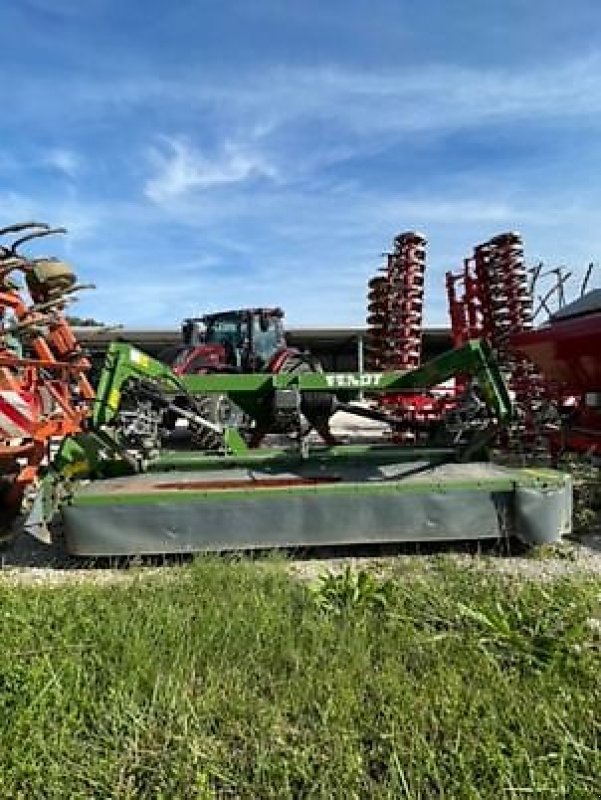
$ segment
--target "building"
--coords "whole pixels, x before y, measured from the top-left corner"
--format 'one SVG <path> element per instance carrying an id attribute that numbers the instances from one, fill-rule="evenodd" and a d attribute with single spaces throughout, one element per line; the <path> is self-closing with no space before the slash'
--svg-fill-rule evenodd
<path id="1" fill-rule="evenodd" d="M 328 371 L 360 371 L 362 367 L 366 329 L 362 327 L 293 327 L 287 329 L 287 339 L 290 345 L 314 354 Z M 77 338 L 96 360 L 102 355 L 112 340 L 128 341 L 151 356 L 167 358 L 181 342 L 181 335 L 179 329 L 152 329 L 79 327 L 74 329 Z M 430 328 L 423 331 L 423 360 L 427 360 L 452 347 L 450 328 Z"/>

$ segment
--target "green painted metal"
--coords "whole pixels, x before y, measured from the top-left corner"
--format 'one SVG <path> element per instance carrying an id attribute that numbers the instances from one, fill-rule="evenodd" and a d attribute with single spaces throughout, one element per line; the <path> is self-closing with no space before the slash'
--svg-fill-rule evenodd
<path id="1" fill-rule="evenodd" d="M 157 381 L 166 389 L 176 392 L 182 389 L 182 383 L 169 367 L 126 343 L 112 342 L 109 346 L 97 390 L 92 419 L 92 426 L 97 429 L 110 423 L 119 411 L 120 406 L 122 389 L 125 382 L 134 378 Z"/>
<path id="2" fill-rule="evenodd" d="M 100 429 L 84 432 L 64 439 L 58 452 L 48 470 L 48 474 L 56 479 L 65 479 L 70 481 L 82 479 L 93 479 L 127 475 L 140 471 L 140 463 L 120 445 L 109 430 Z"/>
<path id="3" fill-rule="evenodd" d="M 273 377 L 273 385 L 277 388 L 289 388 L 293 386 L 309 391 L 334 391 L 342 393 L 363 390 L 371 393 L 396 392 L 428 388 L 440 384 L 461 373 L 468 373 L 477 378 L 480 386 L 486 393 L 491 406 L 497 413 L 500 419 L 508 419 L 511 415 L 511 401 L 502 376 L 498 369 L 491 349 L 484 340 L 471 340 L 461 347 L 444 353 L 416 369 L 403 372 L 325 373 L 304 373 L 297 375 L 280 374 Z M 196 390 L 201 388 L 202 380 L 196 381 L 191 379 L 190 386 Z M 202 378 L 211 376 L 196 376 Z"/>
<path id="4" fill-rule="evenodd" d="M 192 394 L 219 393 L 236 394 L 255 394 L 259 395 L 270 393 L 276 385 L 276 376 L 269 374 L 214 373 L 203 375 L 181 375 L 181 384 Z M 281 385 L 285 387 L 292 384 L 293 380 L 283 382 Z M 295 376 L 289 376 L 292 380 Z"/>
<path id="5" fill-rule="evenodd" d="M 108 349 L 106 365 L 100 380 L 94 412 L 93 422 L 95 426 L 106 424 L 118 412 L 121 389 L 126 380 L 137 377 L 158 380 L 168 392 L 186 391 L 192 394 L 225 393 L 235 399 L 250 395 L 255 399 L 268 395 L 276 389 L 296 388 L 302 391 L 325 391 L 343 395 L 362 389 L 375 393 L 394 392 L 432 387 L 445 381 L 460 373 L 469 373 L 476 378 L 489 406 L 501 421 L 509 420 L 513 409 L 506 386 L 489 347 L 483 340 L 468 341 L 463 347 L 445 353 L 414 370 L 403 372 L 377 373 L 229 374 L 189 375 L 178 377 L 165 365 L 125 343 L 112 343 Z"/>
<path id="6" fill-rule="evenodd" d="M 126 343 L 111 343 L 99 384 L 92 420 L 92 431 L 106 430 L 119 412 L 124 385 L 132 379 L 155 383 L 166 395 L 224 393 L 260 426 L 262 420 L 269 419 L 272 395 L 276 390 L 294 388 L 301 392 L 329 392 L 346 398 L 361 389 L 374 393 L 399 392 L 426 388 L 439 384 L 460 373 L 468 373 L 475 377 L 488 407 L 493 413 L 499 426 L 508 422 L 512 415 L 512 406 L 506 386 L 489 347 L 484 341 L 469 341 L 461 348 L 450 351 L 414 370 L 406 372 L 374 373 L 226 374 L 176 376 L 170 368 Z M 224 430 L 224 448 L 238 455 L 248 449 L 238 430 Z M 469 444 L 463 455 L 465 461 L 481 453 L 495 430 L 491 427 Z M 114 451 L 120 451 L 116 441 Z"/>
<path id="7" fill-rule="evenodd" d="M 485 463 L 432 465 L 426 461 L 386 465 L 347 462 L 343 456 L 326 467 L 320 463 L 287 464 L 273 461 L 245 468 L 217 469 L 193 473 L 174 470 L 94 482 L 81 486 L 64 510 L 65 541 L 68 551 L 79 556 L 131 555 L 334 545 L 397 543 L 410 541 L 499 538 L 514 534 L 527 544 L 551 543 L 570 531 L 571 491 L 569 477 L 547 470 L 515 470 Z"/>
<path id="8" fill-rule="evenodd" d="M 463 492 L 476 489 L 484 489 L 488 491 L 507 492 L 514 488 L 516 482 L 509 480 L 497 480 L 484 483 L 463 482 L 451 483 L 432 483 L 408 486 L 398 485 L 392 486 L 380 485 L 368 486 L 364 484 L 313 486 L 302 486 L 284 489 L 228 489 L 227 491 L 177 490 L 170 491 L 164 490 L 159 493 L 137 493 L 117 494 L 113 493 L 88 495 L 83 494 L 74 496 L 72 504 L 81 506 L 150 505 L 162 502 L 191 503 L 211 502 L 222 503 L 242 499 L 308 495 L 364 495 L 425 494 L 435 491 L 440 493 Z"/>
<path id="9" fill-rule="evenodd" d="M 209 483 L 206 490 L 195 488 L 165 489 L 158 492 L 130 492 L 120 494 L 110 490 L 103 494 L 101 484 L 97 484 L 95 494 L 77 494 L 72 501 L 74 505 L 146 505 L 166 501 L 180 503 L 199 502 L 227 502 L 242 499 L 306 495 L 381 495 L 438 493 L 443 494 L 479 490 L 493 492 L 509 492 L 518 487 L 525 488 L 552 489 L 562 486 L 565 480 L 565 474 L 550 470 L 533 470 L 507 469 L 504 477 L 489 477 L 477 480 L 425 480 L 421 482 L 405 482 L 401 479 L 388 482 L 344 482 L 272 488 L 267 487 L 253 488 L 251 481 L 247 489 L 211 489 Z"/>
<path id="10" fill-rule="evenodd" d="M 231 453 L 235 455 L 240 455 L 249 451 L 248 446 L 243 438 L 236 428 L 228 427 L 224 429 L 224 444 L 226 453 Z"/>
<path id="11" fill-rule="evenodd" d="M 298 451 L 280 448 L 247 449 L 244 453 L 223 455 L 185 451 L 163 451 L 159 457 L 147 464 L 147 471 L 152 472 L 172 469 L 183 470 L 204 470 L 237 466 L 245 466 L 249 467 L 271 463 L 278 466 L 298 464 L 335 467 L 339 464 L 354 462 L 362 463 L 371 462 L 382 464 L 393 463 L 405 463 L 422 460 L 435 465 L 454 461 L 454 451 L 446 448 L 421 448 L 397 447 L 390 445 L 342 445 L 333 447 L 317 446 L 311 449 L 308 457 L 302 456 Z"/>
<path id="12" fill-rule="evenodd" d="M 342 395 L 355 393 L 360 389 L 375 393 L 392 392 L 428 388 L 439 384 L 461 373 L 469 373 L 477 379 L 488 405 L 495 413 L 500 421 L 510 420 L 512 413 L 512 404 L 504 381 L 494 359 L 491 349 L 483 340 L 468 341 L 463 347 L 445 353 L 414 370 L 403 372 L 375 373 L 311 373 L 267 375 L 198 375 L 182 376 L 181 382 L 191 394 L 216 392 L 242 396 L 247 393 L 259 395 L 267 394 L 275 389 L 297 388 L 301 391 L 327 391 Z"/>

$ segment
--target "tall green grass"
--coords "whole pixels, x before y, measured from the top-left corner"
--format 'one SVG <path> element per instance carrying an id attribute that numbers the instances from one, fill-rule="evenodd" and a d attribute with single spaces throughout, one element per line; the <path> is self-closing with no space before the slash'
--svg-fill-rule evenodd
<path id="1" fill-rule="evenodd" d="M 168 571 L 165 578 L 145 578 L 109 585 L 82 584 L 59 587 L 0 587 L 2 646 L 0 654 L 0 797 L 11 798 L 435 798 L 601 798 L 601 705 L 599 641 L 591 618 L 598 614 L 599 585 L 580 578 L 544 585 L 514 582 L 442 564 L 435 572 L 411 577 L 400 573 L 383 583 L 350 571 L 312 587 L 289 578 L 283 565 L 203 559 L 186 569 Z"/>

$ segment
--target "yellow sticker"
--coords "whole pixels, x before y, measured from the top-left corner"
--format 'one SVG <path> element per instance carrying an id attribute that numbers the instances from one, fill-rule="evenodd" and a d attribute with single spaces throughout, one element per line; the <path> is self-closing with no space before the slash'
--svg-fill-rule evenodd
<path id="1" fill-rule="evenodd" d="M 150 357 L 144 353 L 134 348 L 130 349 L 130 358 L 131 362 L 144 369 L 149 366 L 150 361 Z"/>
<path id="2" fill-rule="evenodd" d="M 89 463 L 85 460 L 83 461 L 75 462 L 69 465 L 64 469 L 63 474 L 67 477 L 74 477 L 78 475 L 86 475 L 89 471 Z"/>
<path id="3" fill-rule="evenodd" d="M 121 394 L 119 390 L 113 387 L 109 394 L 108 405 L 113 409 L 118 409 L 120 402 Z"/>

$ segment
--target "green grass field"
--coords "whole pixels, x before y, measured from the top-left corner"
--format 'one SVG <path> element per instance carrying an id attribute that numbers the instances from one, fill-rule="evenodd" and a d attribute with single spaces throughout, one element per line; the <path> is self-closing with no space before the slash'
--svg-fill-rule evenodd
<path id="1" fill-rule="evenodd" d="M 433 570 L 394 573 L 384 581 L 351 572 L 310 585 L 291 578 L 282 562 L 233 562 L 209 559 L 159 575 L 100 585 L 81 583 L 54 587 L 1 585 L 0 717 L 1 741 L 0 798 L 425 798 L 601 798 L 601 660 L 595 618 L 599 613 L 599 583 L 582 578 L 544 584 L 522 582 L 455 567 L 442 559 Z"/>

